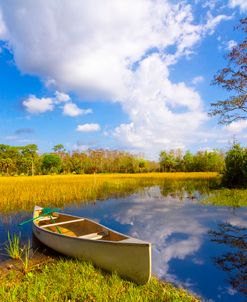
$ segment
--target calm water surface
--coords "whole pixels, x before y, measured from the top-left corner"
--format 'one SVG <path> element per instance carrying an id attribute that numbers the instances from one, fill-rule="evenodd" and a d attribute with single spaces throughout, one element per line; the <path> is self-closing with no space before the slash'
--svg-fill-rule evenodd
<path id="1" fill-rule="evenodd" d="M 198 203 L 199 194 L 195 194 L 196 198 L 189 198 L 185 193 L 182 199 L 172 195 L 163 197 L 158 186 L 146 189 L 142 192 L 128 197 L 95 202 L 91 204 L 64 208 L 63 211 L 68 213 L 91 218 L 113 229 L 147 241 L 152 243 L 153 274 L 176 285 L 184 287 L 197 294 L 205 301 L 247 301 L 247 269 L 246 265 L 247 253 L 246 249 L 247 243 L 247 207 L 239 208 L 204 206 Z M 13 215 L 0 215 L 0 243 L 5 242 L 8 231 L 20 233 L 24 241 L 31 236 L 31 225 L 26 225 L 20 229 L 17 225 L 20 221 L 30 217 L 31 213 L 24 213 Z M 4 256 L 0 256 L 0 260 L 4 261 Z"/>

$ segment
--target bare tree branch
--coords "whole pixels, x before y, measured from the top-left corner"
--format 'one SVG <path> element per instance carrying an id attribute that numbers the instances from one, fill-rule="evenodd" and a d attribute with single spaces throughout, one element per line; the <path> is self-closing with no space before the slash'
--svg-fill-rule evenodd
<path id="1" fill-rule="evenodd" d="M 240 120 L 247 119 L 247 38 L 245 37 L 244 41 L 235 46 L 231 51 L 226 57 L 228 60 L 228 65 L 217 73 L 214 77 L 212 84 L 217 85 L 221 87 L 227 91 L 234 93 L 234 96 L 229 96 L 229 98 L 225 100 L 219 100 L 211 104 L 212 109 L 209 113 L 210 116 L 219 116 L 219 124 L 228 124 Z M 240 24 L 236 28 L 241 30 L 245 33 L 247 33 L 247 18 L 245 18 L 240 20 Z"/>

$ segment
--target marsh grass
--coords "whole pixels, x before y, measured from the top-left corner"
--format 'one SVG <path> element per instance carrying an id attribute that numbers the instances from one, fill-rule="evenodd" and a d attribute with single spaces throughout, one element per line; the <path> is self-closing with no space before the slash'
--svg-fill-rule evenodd
<path id="1" fill-rule="evenodd" d="M 66 204 L 79 202 L 77 203 L 99 200 L 114 197 L 125 196 L 135 192 L 140 189 L 148 186 L 157 185 L 161 185 L 167 181 L 176 181 L 197 179 L 206 180 L 217 179 L 217 173 L 200 173 L 154 173 L 132 174 L 107 174 L 85 175 L 70 175 L 48 176 L 20 177 L 0 177 L 0 194 L 1 198 L 0 205 L 0 211 L 5 212 L 15 211 L 19 209 L 24 210 L 31 211 L 34 205 L 61 207 Z"/>
<path id="2" fill-rule="evenodd" d="M 221 189 L 219 190 L 215 190 L 210 193 L 210 195 L 205 198 L 201 201 L 204 204 L 210 204 L 218 206 L 225 206 L 240 207 L 247 206 L 247 189 Z"/>
<path id="3" fill-rule="evenodd" d="M 8 239 L 6 243 L 4 245 L 4 249 L 8 256 L 13 259 L 21 259 L 22 251 L 20 245 L 20 239 L 18 235 L 14 234 L 13 233 L 12 237 L 8 231 Z"/>
<path id="4" fill-rule="evenodd" d="M 139 286 L 131 282 L 123 280 L 115 274 L 108 274 L 100 270 L 95 268 L 89 263 L 71 259 L 59 259 L 50 264 L 46 264 L 31 272 L 25 275 L 18 272 L 13 271 L 4 276 L 0 274 L 0 301 L 10 302 L 25 301 L 46 301 L 50 302 L 61 301 L 68 301 L 72 302 L 81 301 L 150 301 L 171 301 L 178 302 L 200 301 L 191 295 L 186 291 L 182 289 L 178 289 L 169 284 L 159 281 L 153 277 L 150 282 L 145 285 Z"/>

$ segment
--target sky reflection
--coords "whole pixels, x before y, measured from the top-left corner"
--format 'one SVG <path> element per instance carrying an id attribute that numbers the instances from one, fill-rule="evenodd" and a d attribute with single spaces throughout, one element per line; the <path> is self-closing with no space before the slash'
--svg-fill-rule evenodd
<path id="1" fill-rule="evenodd" d="M 88 205 L 87 207 L 79 209 L 67 208 L 71 212 L 97 219 L 102 223 L 121 232 L 127 233 L 134 237 L 152 242 L 153 274 L 163 279 L 188 288 L 201 296 L 206 300 L 219 301 L 232 301 L 234 295 L 234 301 L 244 301 L 244 297 L 233 288 L 230 284 L 226 282 L 227 274 L 215 265 L 213 258 L 230 248 L 210 241 L 208 233 L 209 229 L 217 229 L 218 224 L 226 222 L 239 226 L 247 227 L 247 212 L 245 208 L 234 209 L 225 207 L 218 207 L 199 205 L 197 200 L 188 198 L 186 194 L 182 200 L 174 195 L 162 196 L 159 187 L 152 187 L 139 194 L 134 194 L 124 199 L 110 200 L 106 202 L 98 202 L 94 205 Z"/>

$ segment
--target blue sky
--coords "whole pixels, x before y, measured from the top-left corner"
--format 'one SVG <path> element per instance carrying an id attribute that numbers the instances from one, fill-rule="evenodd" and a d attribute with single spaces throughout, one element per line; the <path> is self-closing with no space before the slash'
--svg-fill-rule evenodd
<path id="1" fill-rule="evenodd" d="M 239 19 L 246 16 L 247 4 L 245 0 L 206 1 L 126 0 L 93 0 L 89 2 L 77 0 L 45 0 L 41 1 L 21 0 L 0 1 L 0 99 L 1 105 L 0 116 L 1 122 L 0 139 L 2 144 L 23 145 L 34 143 L 38 145 L 40 152 L 49 152 L 55 144 L 62 143 L 68 151 L 96 148 L 119 149 L 142 154 L 146 157 L 157 159 L 161 150 L 179 148 L 193 151 L 218 148 L 224 150 L 228 148 L 234 137 L 245 146 L 247 138 L 247 122 L 243 121 L 227 126 L 218 126 L 216 118 L 209 118 L 207 113 L 210 108 L 210 103 L 228 96 L 223 90 L 210 84 L 215 73 L 227 64 L 224 56 L 237 43 L 243 39 L 243 33 L 232 30 L 238 23 Z"/>

